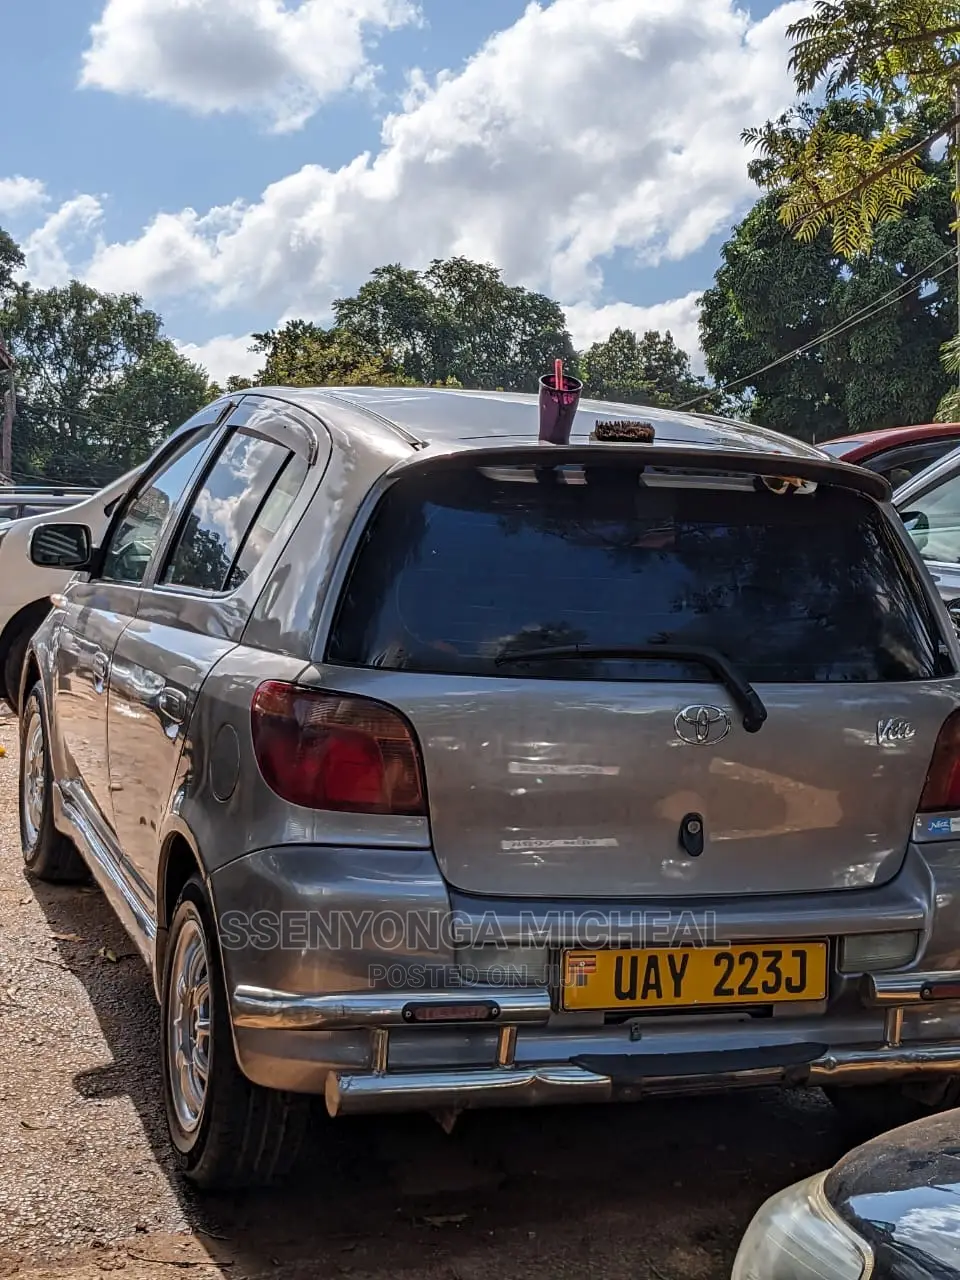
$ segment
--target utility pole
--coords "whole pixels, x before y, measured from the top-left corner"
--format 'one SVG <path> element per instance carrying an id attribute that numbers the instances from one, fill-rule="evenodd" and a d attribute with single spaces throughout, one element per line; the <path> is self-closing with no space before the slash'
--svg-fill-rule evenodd
<path id="1" fill-rule="evenodd" d="M 6 374 L 7 389 L 4 396 L 3 415 L 0 421 L 0 481 L 12 481 L 13 462 L 12 457 L 12 430 L 16 406 L 15 363 L 11 353 L 0 335 L 0 375 Z"/>

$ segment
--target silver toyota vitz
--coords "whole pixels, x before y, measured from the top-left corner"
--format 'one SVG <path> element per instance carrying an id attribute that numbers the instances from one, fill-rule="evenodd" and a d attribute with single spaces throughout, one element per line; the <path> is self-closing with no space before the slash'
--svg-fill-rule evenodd
<path id="1" fill-rule="evenodd" d="M 170 1134 L 183 1172 L 204 1187 L 267 1181 L 291 1167 L 311 1095 L 321 1095 L 331 1117 L 421 1109 L 449 1127 L 463 1108 L 602 1101 L 775 1082 L 823 1086 L 850 1116 L 894 1118 L 951 1101 L 960 1071 L 960 649 L 950 619 L 878 476 L 746 423 L 579 400 L 580 384 L 553 373 L 535 396 L 412 389 L 259 389 L 215 402 L 166 441 L 116 510 L 97 547 L 84 525 L 47 523 L 32 533 L 31 560 L 76 571 L 31 644 L 22 679 L 21 828 L 26 868 L 45 880 L 93 873 L 151 968 L 162 1009 L 162 1077 Z"/>

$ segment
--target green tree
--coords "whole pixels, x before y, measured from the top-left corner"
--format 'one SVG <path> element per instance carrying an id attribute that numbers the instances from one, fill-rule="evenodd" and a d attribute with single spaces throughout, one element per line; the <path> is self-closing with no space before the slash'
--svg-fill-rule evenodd
<path id="1" fill-rule="evenodd" d="M 376 268 L 354 296 L 337 300 L 333 306 L 338 327 L 355 338 L 368 353 L 390 353 L 398 372 L 415 383 L 426 384 L 443 379 L 441 375 L 451 365 L 452 337 L 438 312 L 437 298 L 419 272 L 391 264 Z"/>
<path id="2" fill-rule="evenodd" d="M 701 342 L 710 374 L 723 386 L 734 382 L 749 401 L 749 415 L 762 424 L 808 440 L 888 425 L 931 420 L 950 382 L 939 360 L 940 345 L 952 335 L 957 302 L 956 273 L 950 258 L 951 184 L 944 164 L 931 161 L 925 158 L 926 183 L 905 218 L 877 226 L 871 252 L 848 261 L 836 248 L 826 227 L 812 240 L 800 241 L 783 225 L 777 196 L 763 196 L 723 246 L 715 284 L 701 298 Z M 797 357 L 789 354 L 809 344 Z"/>
<path id="3" fill-rule="evenodd" d="M 13 290 L 16 273 L 24 268 L 25 262 L 24 255 L 17 244 L 7 232 L 0 228 L 0 301 L 4 300 Z"/>
<path id="4" fill-rule="evenodd" d="M 817 0 L 811 12 L 787 28 L 793 44 L 790 63 L 799 96 L 820 96 L 828 103 L 873 107 L 881 116 L 880 126 L 869 134 L 844 122 L 843 116 L 802 107 L 743 135 L 766 161 L 765 183 L 782 197 L 777 212 L 784 225 L 808 242 L 830 227 L 835 251 L 848 258 L 870 248 L 879 226 L 897 220 L 929 181 L 925 160 L 932 143 L 951 138 L 960 118 L 960 5 L 956 0 Z"/>
<path id="5" fill-rule="evenodd" d="M 337 300 L 333 308 L 339 328 L 354 335 L 367 351 L 394 364 L 403 377 L 414 383 L 441 385 L 452 383 L 474 389 L 537 390 L 539 376 L 559 357 L 572 364 L 575 355 L 561 306 L 544 295 L 505 283 L 498 268 L 459 257 L 433 261 L 425 272 L 410 271 L 396 264 L 378 268 L 354 296 Z"/>
<path id="6" fill-rule="evenodd" d="M 676 407 L 696 400 L 696 411 L 718 411 L 721 397 L 717 391 L 708 387 L 704 379 L 693 374 L 688 354 L 679 348 L 670 332 L 647 331 L 641 336 L 623 328 L 616 328 L 605 341 L 595 343 L 580 356 L 580 371 L 584 381 L 585 393 L 596 398 L 667 407 Z"/>
<path id="7" fill-rule="evenodd" d="M 17 362 L 18 402 L 14 436 L 14 470 L 19 476 L 101 485 L 147 455 L 170 431 L 208 401 L 211 392 L 205 372 L 178 353 L 172 343 L 162 335 L 161 319 L 134 294 L 110 295 L 75 281 L 64 287 L 40 290 L 24 285 L 16 287 L 0 311 L 0 323 Z"/>
<path id="8" fill-rule="evenodd" d="M 261 385 L 317 386 L 324 385 L 398 385 L 407 381 L 387 356 L 372 349 L 353 332 L 336 327 L 328 329 L 303 320 L 292 320 L 280 329 L 253 335 L 253 350 L 262 353 L 265 363 L 256 380 Z"/>

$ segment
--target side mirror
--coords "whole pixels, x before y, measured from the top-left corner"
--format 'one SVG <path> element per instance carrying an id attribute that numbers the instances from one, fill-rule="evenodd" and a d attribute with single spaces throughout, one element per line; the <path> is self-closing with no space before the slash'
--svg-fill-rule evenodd
<path id="1" fill-rule="evenodd" d="M 906 530 L 911 537 L 918 551 L 922 551 L 926 546 L 929 540 L 929 519 L 923 511 L 915 512 L 901 512 L 901 518 Z"/>
<path id="2" fill-rule="evenodd" d="M 77 571 L 90 567 L 92 556 L 92 542 L 90 529 L 86 525 L 62 523 L 40 525 L 33 530 L 30 540 L 29 555 L 32 563 L 39 566 L 66 569 Z"/>

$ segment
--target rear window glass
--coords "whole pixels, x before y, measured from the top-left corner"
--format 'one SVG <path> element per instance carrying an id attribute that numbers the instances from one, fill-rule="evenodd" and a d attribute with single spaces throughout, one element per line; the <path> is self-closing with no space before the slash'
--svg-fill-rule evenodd
<path id="1" fill-rule="evenodd" d="M 783 496 L 737 489 L 654 486 L 623 465 L 540 477 L 520 470 L 425 472 L 394 484 L 376 510 L 352 567 L 328 646 L 329 662 L 427 673 L 564 679 L 703 680 L 706 672 L 697 664 L 620 658 L 541 661 L 527 665 L 508 661 L 518 651 L 556 646 L 700 645 L 718 649 L 752 682 L 898 681 L 931 678 L 945 669 L 932 615 L 910 565 L 876 506 L 849 492 L 822 486 L 814 493 Z"/>
<path id="2" fill-rule="evenodd" d="M 817 445 L 818 448 L 834 457 L 841 458 L 854 449 L 859 447 L 857 441 L 846 441 L 824 442 Z"/>

